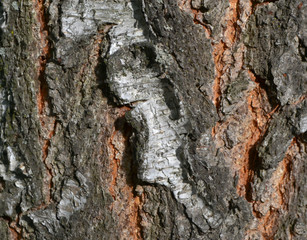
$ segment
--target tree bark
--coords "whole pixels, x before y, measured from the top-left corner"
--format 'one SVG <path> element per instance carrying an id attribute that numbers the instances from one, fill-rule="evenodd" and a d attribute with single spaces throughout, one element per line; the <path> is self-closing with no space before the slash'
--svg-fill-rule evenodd
<path id="1" fill-rule="evenodd" d="M 215 0 L 1 0 L 0 5 L 0 116 L 0 239 L 207 239 L 292 239 L 307 239 L 307 70 L 307 2 L 300 0 Z"/>

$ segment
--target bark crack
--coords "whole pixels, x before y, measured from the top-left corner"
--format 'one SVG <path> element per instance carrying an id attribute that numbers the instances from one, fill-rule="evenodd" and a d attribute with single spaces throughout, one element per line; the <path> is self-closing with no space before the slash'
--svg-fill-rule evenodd
<path id="1" fill-rule="evenodd" d="M 193 18 L 193 22 L 202 26 L 206 33 L 206 37 L 209 39 L 213 38 L 212 37 L 211 35 L 212 33 L 212 32 L 208 23 L 205 22 L 204 19 L 201 19 L 201 16 L 203 12 L 202 9 L 197 9 L 193 7 L 192 0 L 185 0 L 180 7 L 182 10 L 184 5 L 188 5 L 191 11 L 194 16 Z"/>
<path id="2" fill-rule="evenodd" d="M 30 212 L 45 208 L 52 202 L 52 185 L 53 173 L 51 165 L 47 161 L 48 154 L 52 139 L 55 134 L 57 122 L 55 116 L 52 116 L 51 101 L 49 94 L 49 88 L 45 74 L 47 62 L 51 57 L 52 48 L 49 39 L 48 19 L 44 0 L 34 0 L 33 3 L 37 16 L 40 25 L 39 29 L 40 43 L 39 42 L 40 55 L 38 61 L 37 77 L 39 85 L 37 96 L 37 105 L 38 115 L 41 126 L 41 133 L 39 138 L 42 143 L 42 161 L 45 167 L 45 174 L 43 192 L 45 198 L 41 205 L 32 208 L 23 213 L 19 212 L 15 220 L 7 219 L 11 231 L 14 239 L 22 239 L 24 228 L 20 225 L 20 221 L 23 215 Z"/>
<path id="3" fill-rule="evenodd" d="M 245 72 L 256 85 L 253 89 L 246 92 L 246 104 L 244 104 L 245 112 L 244 119 L 239 126 L 237 118 L 241 115 L 230 117 L 217 123 L 212 130 L 212 134 L 218 148 L 226 145 L 228 126 L 236 126 L 237 132 L 240 132 L 240 140 L 227 150 L 235 161 L 235 168 L 234 172 L 239 173 L 237 188 L 238 195 L 243 196 L 253 206 L 253 213 L 257 222 L 257 229 L 250 229 L 246 234 L 250 236 L 253 231 L 260 233 L 264 239 L 273 239 L 278 228 L 279 216 L 287 211 L 289 202 L 289 191 L 293 191 L 295 180 L 292 175 L 294 158 L 297 153 L 297 142 L 294 138 L 284 158 L 274 173 L 268 184 L 274 188 L 265 202 L 256 201 L 253 191 L 253 186 L 254 178 L 261 166 L 261 160 L 258 156 L 257 147 L 260 144 L 268 130 L 269 125 L 273 115 L 279 112 L 280 106 L 273 81 L 268 74 L 269 84 L 263 79 L 256 75 L 253 70 L 244 69 L 244 63 L 243 54 L 246 48 L 240 40 L 241 31 L 244 30 L 250 16 L 255 12 L 257 7 L 271 3 L 276 2 L 275 0 L 258 3 L 254 1 L 245 2 L 238 0 L 229 0 L 229 7 L 224 17 L 225 25 L 222 34 L 222 39 L 218 40 L 211 36 L 213 51 L 213 58 L 215 65 L 215 77 L 213 85 L 213 101 L 219 114 L 221 114 L 222 107 L 222 99 L 228 84 L 237 77 L 239 72 Z M 200 24 L 198 16 L 199 12 L 194 10 L 191 4 L 190 9 L 194 15 L 193 23 Z M 302 96 L 296 103 L 302 102 L 307 96 Z M 186 0 L 182 6 L 187 2 Z"/>
<path id="4" fill-rule="evenodd" d="M 119 228 L 121 229 L 121 238 L 126 239 L 132 239 L 136 240 L 143 239 L 142 234 L 141 213 L 144 200 L 144 194 L 141 186 L 137 185 L 136 173 L 137 171 L 133 156 L 133 150 L 130 142 L 130 138 L 132 133 L 132 129 L 125 120 L 125 113 L 131 110 L 131 108 L 126 106 L 116 108 L 113 118 L 114 120 L 111 134 L 107 143 L 109 155 L 110 178 L 109 191 L 114 201 L 110 204 L 110 209 L 118 219 Z"/>
<path id="5" fill-rule="evenodd" d="M 294 137 L 283 159 L 279 164 L 269 180 L 268 184 L 274 188 L 268 190 L 268 192 L 265 198 L 260 201 L 251 201 L 253 209 L 253 213 L 257 220 L 256 224 L 256 228 L 248 230 L 246 234 L 249 236 L 256 232 L 260 233 L 264 239 L 269 240 L 273 240 L 279 226 L 279 219 L 281 215 L 285 215 L 289 210 L 290 199 L 293 194 L 290 194 L 295 190 L 296 180 L 293 172 L 297 166 L 298 159 L 297 158 L 300 152 L 300 146 L 298 140 Z"/>
<path id="6" fill-rule="evenodd" d="M 47 207 L 52 201 L 52 181 L 53 177 L 52 168 L 46 161 L 51 143 L 52 137 L 54 136 L 56 128 L 56 120 L 55 116 L 52 116 L 52 108 L 51 99 L 49 93 L 49 87 L 47 82 L 45 73 L 47 64 L 51 57 L 52 50 L 51 43 L 49 40 L 48 16 L 46 11 L 45 0 L 38 0 L 34 2 L 37 15 L 40 26 L 39 35 L 40 33 L 40 42 L 41 54 L 39 58 L 38 78 L 39 82 L 39 89 L 37 99 L 38 112 L 42 130 L 42 133 L 40 137 L 43 142 L 42 153 L 42 160 L 46 168 L 46 172 L 47 180 L 45 184 L 45 203 Z"/>
<path id="7" fill-rule="evenodd" d="M 218 44 L 212 43 L 213 49 L 213 57 L 215 65 L 215 78 L 213 86 L 213 102 L 216 107 L 218 113 L 221 106 L 221 99 L 223 92 L 222 85 L 226 82 L 228 77 L 227 74 L 232 66 L 235 66 L 236 63 L 230 60 L 229 57 L 231 55 L 231 51 L 235 45 L 239 37 L 241 31 L 241 27 L 236 23 L 240 18 L 239 3 L 241 2 L 238 0 L 229 0 L 229 8 L 225 18 L 227 22 L 226 27 L 223 32 L 223 38 L 225 39 L 220 40 Z M 243 65 L 243 57 L 237 60 L 242 61 L 239 64 L 239 72 Z"/>
<path id="8" fill-rule="evenodd" d="M 21 228 L 18 224 L 20 219 L 19 215 L 17 215 L 15 220 L 13 220 L 9 217 L 5 216 L 0 217 L 0 219 L 5 220 L 3 221 L 7 222 L 9 230 L 11 234 L 12 239 L 17 240 L 21 240 L 22 238 L 22 234 L 23 228 Z"/>

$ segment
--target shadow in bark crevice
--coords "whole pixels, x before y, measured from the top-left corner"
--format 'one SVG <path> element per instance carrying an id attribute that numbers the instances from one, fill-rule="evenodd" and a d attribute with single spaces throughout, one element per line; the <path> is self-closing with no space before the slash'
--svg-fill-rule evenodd
<path id="1" fill-rule="evenodd" d="M 125 117 L 126 116 L 124 116 L 117 119 L 114 124 L 115 126 L 115 130 L 120 132 L 122 135 L 124 139 L 124 143 L 125 147 L 124 148 L 122 161 L 120 165 L 120 168 L 126 176 L 126 181 L 127 185 L 133 187 L 134 189 L 136 185 L 140 183 L 137 177 L 138 164 L 134 155 L 135 150 L 133 145 L 131 141 L 130 140 L 132 135 L 135 130 L 132 127 L 127 121 Z"/>
<path id="2" fill-rule="evenodd" d="M 100 55 L 102 54 L 102 50 L 100 48 L 99 52 L 98 63 L 95 68 L 96 82 L 97 80 L 98 87 L 101 91 L 104 97 L 106 97 L 108 101 L 107 104 L 113 107 L 118 107 L 118 104 L 116 104 L 116 100 L 110 88 L 108 83 L 106 81 L 108 76 L 107 73 L 107 65 L 105 61 L 107 61 Z"/>
<path id="3" fill-rule="evenodd" d="M 5 15 L 6 14 L 4 10 L 2 2 L 0 2 L 0 47 L 2 47 L 2 36 L 3 34 L 2 25 L 6 22 Z"/>

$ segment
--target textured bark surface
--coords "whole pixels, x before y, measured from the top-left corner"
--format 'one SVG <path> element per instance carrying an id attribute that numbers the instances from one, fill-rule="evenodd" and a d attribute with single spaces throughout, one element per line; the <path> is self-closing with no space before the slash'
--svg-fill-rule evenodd
<path id="1" fill-rule="evenodd" d="M 219 0 L 213 1 L 199 0 L 1 0 L 0 5 L 0 196 L 0 239 L 19 239 L 242 239 L 251 240 L 262 239 L 307 239 L 307 29 L 307 2 L 300 0 Z"/>

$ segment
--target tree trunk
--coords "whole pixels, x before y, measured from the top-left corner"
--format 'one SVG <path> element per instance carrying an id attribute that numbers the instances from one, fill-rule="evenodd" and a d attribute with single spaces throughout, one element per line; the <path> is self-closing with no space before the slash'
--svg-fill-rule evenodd
<path id="1" fill-rule="evenodd" d="M 0 0 L 0 97 L 1 101 L 0 140 L 0 239 L 107 239 L 251 239 L 307 239 L 307 70 L 307 2 L 303 0 L 214 0 Z"/>

